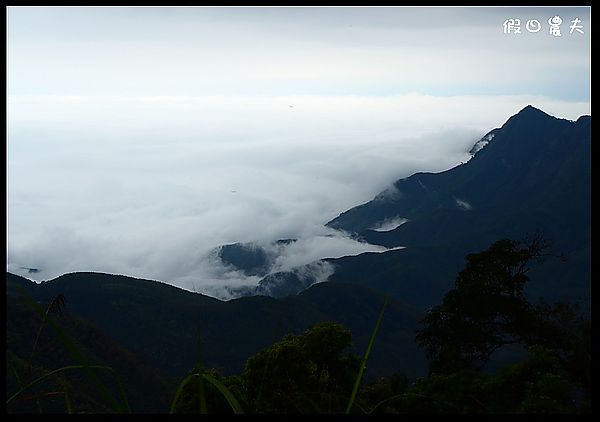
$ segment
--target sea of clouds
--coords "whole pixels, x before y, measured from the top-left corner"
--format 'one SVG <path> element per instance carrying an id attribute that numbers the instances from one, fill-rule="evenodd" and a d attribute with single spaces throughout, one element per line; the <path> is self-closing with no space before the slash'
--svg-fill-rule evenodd
<path id="1" fill-rule="evenodd" d="M 335 96 L 210 97 L 139 97 L 13 96 L 8 99 L 7 189 L 7 270 L 35 280 L 46 280 L 73 271 L 101 271 L 163 281 L 187 289 L 222 297 L 221 286 L 255 286 L 259 277 L 248 277 L 220 264 L 213 250 L 220 245 L 237 242 L 253 242 L 268 247 L 275 239 L 299 239 L 280 250 L 274 270 L 285 271 L 323 258 L 383 251 L 382 247 L 362 243 L 322 226 L 341 212 L 369 200 L 392 185 L 394 181 L 418 171 L 443 171 L 469 159 L 469 149 L 490 130 L 499 126 L 529 103 L 557 117 L 573 119 L 589 112 L 589 104 L 523 96 L 477 97 L 434 97 L 415 93 L 388 97 Z M 400 221 L 380 223 L 380 230 Z"/>

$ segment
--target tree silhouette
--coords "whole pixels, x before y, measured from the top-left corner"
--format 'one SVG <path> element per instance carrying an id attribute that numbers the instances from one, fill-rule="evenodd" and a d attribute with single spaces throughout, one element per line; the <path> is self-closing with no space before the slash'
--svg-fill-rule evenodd
<path id="1" fill-rule="evenodd" d="M 536 330 L 543 326 L 552 330 L 555 326 L 548 317 L 552 312 L 547 313 L 544 318 L 540 318 L 540 309 L 529 302 L 523 292 L 528 276 L 529 264 L 545 259 L 549 243 L 541 235 L 537 235 L 526 243 L 503 239 L 496 242 L 483 252 L 466 255 L 467 265 L 459 274 L 455 283 L 455 288 L 446 294 L 441 304 L 429 310 L 423 322 L 425 327 L 417 333 L 416 340 L 426 351 L 430 364 L 430 373 L 449 373 L 466 369 L 480 369 L 489 359 L 492 353 L 502 346 L 517 343 L 528 345 L 540 343 L 540 336 L 536 334 Z"/>
<path id="2" fill-rule="evenodd" d="M 359 357 L 346 351 L 351 345 L 351 332 L 343 326 L 332 322 L 322 322 L 300 335 L 287 335 L 280 341 L 265 349 L 248 359 L 242 377 L 246 388 L 248 401 L 255 408 L 250 411 L 261 413 L 321 413 L 342 412 L 346 406 L 360 363 Z"/>

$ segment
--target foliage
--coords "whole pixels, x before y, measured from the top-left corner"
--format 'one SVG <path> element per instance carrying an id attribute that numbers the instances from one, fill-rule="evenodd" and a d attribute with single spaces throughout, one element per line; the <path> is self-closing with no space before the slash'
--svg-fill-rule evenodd
<path id="1" fill-rule="evenodd" d="M 535 346 L 530 349 L 530 354 L 526 360 L 502 369 L 486 384 L 486 393 L 496 404 L 490 409 L 496 412 L 511 411 L 522 413 L 574 413 L 576 409 L 573 405 L 572 396 L 572 383 L 569 379 L 569 375 L 560 363 L 555 354 L 541 346 Z"/>
<path id="2" fill-rule="evenodd" d="M 530 262 L 541 260 L 548 245 L 544 239 L 538 236 L 525 245 L 509 239 L 498 240 L 484 252 L 467 255 L 467 265 L 458 275 L 454 288 L 444 296 L 442 304 L 429 310 L 423 322 L 425 327 L 417 333 L 416 340 L 425 349 L 429 359 L 431 373 L 449 373 L 466 369 L 481 369 L 488 361 L 493 352 L 505 345 L 520 343 L 530 345 L 553 342 L 558 347 L 564 331 L 563 326 L 568 326 L 572 316 L 566 312 L 559 314 L 546 307 L 542 308 L 532 305 L 524 295 L 524 286 L 529 279 L 527 275 Z"/>
<path id="3" fill-rule="evenodd" d="M 388 377 L 381 377 L 364 385 L 361 389 L 359 397 L 359 402 L 362 407 L 367 410 L 367 413 L 398 413 L 398 410 L 393 403 L 407 390 L 410 385 L 410 381 L 405 374 L 398 372 Z"/>
<path id="4" fill-rule="evenodd" d="M 562 302 L 550 305 L 541 300 L 535 305 L 530 303 L 523 293 L 530 263 L 542 259 L 548 244 L 541 236 L 537 236 L 524 245 L 508 239 L 500 240 L 481 253 L 468 255 L 466 267 L 457 277 L 454 289 L 445 295 L 442 304 L 431 309 L 423 321 L 426 326 L 417 333 L 416 339 L 425 350 L 430 360 L 430 376 L 416 383 L 402 398 L 401 408 L 414 411 L 463 412 L 571 413 L 585 410 L 586 403 L 590 403 L 591 341 L 590 323 L 581 317 L 576 306 Z M 520 343 L 529 349 L 529 357 L 524 361 L 504 368 L 491 376 L 479 372 L 495 351 L 506 344 Z M 577 403 L 574 399 L 578 390 L 584 398 Z"/>
<path id="5" fill-rule="evenodd" d="M 374 328 L 372 332 L 370 340 L 359 369 L 352 392 L 351 396 L 346 409 L 346 413 L 350 413 L 353 408 L 358 390 L 361 384 L 363 375 L 376 337 L 384 314 L 389 302 L 389 298 L 387 295 L 383 306 Z"/>
<path id="6" fill-rule="evenodd" d="M 590 413 L 591 406 L 591 324 L 580 316 L 578 308 L 570 303 L 530 303 L 524 294 L 530 264 L 543 258 L 547 243 L 537 236 L 528 245 L 505 239 L 497 242 L 481 253 L 468 255 L 466 268 L 459 273 L 453 290 L 447 293 L 440 305 L 430 310 L 424 320 L 425 327 L 417 333 L 417 340 L 425 349 L 430 360 L 430 375 L 411 384 L 402 373 L 363 384 L 362 375 L 388 302 L 381 311 L 362 360 L 348 350 L 352 344 L 351 330 L 334 322 L 321 322 L 299 335 L 289 334 L 248 359 L 241 375 L 224 377 L 217 369 L 204 369 L 199 347 L 198 364 L 185 378 L 172 399 L 171 413 L 341 413 L 345 410 L 370 413 Z M 63 314 L 64 297 L 60 297 L 44 310 L 37 305 L 37 316 L 17 303 L 9 302 L 7 329 L 7 390 L 12 392 L 6 404 L 15 405 L 24 400 L 30 405 L 36 404 L 40 412 L 47 411 L 46 403 L 60 402 L 62 409 L 110 412 L 107 403 L 94 402 L 94 389 L 69 374 L 83 368 L 113 372 L 103 361 L 109 338 L 72 318 L 53 319 L 49 313 Z M 492 374 L 480 371 L 494 352 L 505 344 L 519 343 L 527 347 L 528 355 L 524 360 L 504 367 Z M 45 363 L 65 360 L 65 347 L 80 357 L 94 357 L 79 365 L 52 369 Z M 47 322 L 63 341 L 63 349 L 48 341 L 49 333 L 42 329 Z M 146 376 L 120 365 L 115 372 L 127 374 L 125 381 Z M 76 345 L 64 335 L 67 330 L 76 333 Z M 93 399 L 82 408 L 79 402 L 81 395 Z M 25 331 L 32 334 L 29 342 L 23 342 Z M 110 355 L 122 353 L 117 349 L 109 349 Z M 115 382 L 103 376 L 102 383 Z"/>
<path id="7" fill-rule="evenodd" d="M 206 370 L 199 364 L 181 383 L 173 401 L 171 409 L 171 413 L 181 413 L 185 414 L 198 413 L 215 413 L 228 414 L 235 413 L 239 414 L 244 412 L 238 400 L 230 387 L 235 386 L 237 377 L 224 378 L 214 369 Z M 239 395 L 239 390 L 235 390 Z"/>
<path id="8" fill-rule="evenodd" d="M 359 357 L 344 351 L 351 346 L 351 332 L 339 324 L 324 322 L 315 326 L 301 335 L 287 335 L 280 341 L 261 351 L 248 360 L 241 377 L 245 387 L 246 399 L 254 412 L 279 413 L 301 413 L 342 412 L 347 404 L 360 363 Z"/>
<path id="9" fill-rule="evenodd" d="M 394 401 L 397 411 L 412 413 L 575 413 L 580 411 L 573 401 L 573 385 L 567 373 L 552 352 L 540 346 L 530 348 L 529 358 L 521 362 L 507 366 L 494 374 L 486 374 L 473 370 L 463 370 L 452 373 L 434 374 L 419 380 L 405 393 Z"/>
<path id="10" fill-rule="evenodd" d="M 130 403 L 137 412 L 155 412 L 165 407 L 166 398 L 172 394 L 166 380 L 157 374 L 155 370 L 139 361 L 137 356 L 126 350 L 103 332 L 88 322 L 65 311 L 65 305 L 70 299 L 59 295 L 43 308 L 37 303 L 27 302 L 16 288 L 7 292 L 7 377 L 6 381 L 7 409 L 10 413 L 30 413 L 34 412 L 55 413 L 103 413 L 125 411 Z M 113 402 L 107 395 L 115 397 L 118 401 L 116 407 Z"/>

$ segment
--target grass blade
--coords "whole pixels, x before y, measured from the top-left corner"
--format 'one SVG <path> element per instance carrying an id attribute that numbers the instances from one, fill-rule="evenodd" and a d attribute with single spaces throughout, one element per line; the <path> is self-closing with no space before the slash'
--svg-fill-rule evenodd
<path id="1" fill-rule="evenodd" d="M 211 375 L 204 373 L 203 374 L 195 373 L 188 376 L 182 381 L 178 387 L 174 398 L 171 405 L 170 414 L 175 414 L 176 406 L 183 391 L 187 384 L 191 382 L 196 376 L 207 381 L 214 385 L 225 398 L 235 414 L 244 414 L 243 410 L 238 401 L 228 388 L 221 382 Z"/>
<path id="2" fill-rule="evenodd" d="M 23 287 L 17 286 L 21 292 L 23 297 L 28 303 L 30 308 L 34 310 L 48 324 L 58 337 L 63 344 L 71 354 L 80 364 L 77 368 L 84 369 L 102 396 L 110 405 L 115 412 L 120 413 L 123 411 L 118 403 L 99 379 L 95 373 L 91 370 L 94 366 L 88 364 L 84 356 L 72 340 L 67 336 L 50 315 L 47 315 L 44 309 L 34 300 L 31 297 Z M 126 409 L 130 412 L 127 401 L 125 401 Z M 113 370 L 113 373 L 117 379 L 116 374 Z M 125 392 L 122 389 L 122 394 Z"/>
<path id="3" fill-rule="evenodd" d="M 170 413 L 173 414 L 175 413 L 176 405 L 177 404 L 182 393 L 185 387 L 194 377 L 198 377 L 200 375 L 196 373 L 193 373 L 185 378 L 179 385 L 177 389 L 173 400 L 171 406 Z"/>
<path id="4" fill-rule="evenodd" d="M 197 366 L 199 374 L 204 375 L 203 356 L 202 339 L 201 332 L 201 328 L 198 322 L 197 329 Z M 199 395 L 200 414 L 207 414 L 206 392 L 205 389 L 204 379 L 201 375 L 198 381 Z"/>
<path id="5" fill-rule="evenodd" d="M 72 414 L 73 412 L 72 402 L 71 399 L 68 386 L 66 379 L 63 379 L 64 387 L 65 405 L 67 414 Z"/>
<path id="6" fill-rule="evenodd" d="M 108 370 L 114 372 L 111 367 L 92 365 L 93 366 L 75 365 L 60 368 L 52 371 L 39 377 L 28 384 L 22 387 L 15 393 L 7 399 L 6 403 L 7 405 L 24 392 L 28 389 L 50 377 L 63 372 L 76 369 L 82 369 L 86 368 Z"/>
<path id="7" fill-rule="evenodd" d="M 348 405 L 346 409 L 346 414 L 349 414 L 354 404 L 358 390 L 359 389 L 369 356 L 372 349 L 373 344 L 381 323 L 383 316 L 389 302 L 389 296 L 386 296 L 384 303 L 375 326 L 373 331 L 366 351 L 360 366 L 350 399 Z"/>
<path id="8" fill-rule="evenodd" d="M 227 387 L 221 382 L 212 376 L 206 373 L 201 376 L 215 386 L 219 391 L 225 398 L 231 407 L 235 414 L 244 414 L 243 410 L 235 397 Z"/>
<path id="9" fill-rule="evenodd" d="M 200 414 L 207 414 L 206 392 L 205 391 L 204 379 L 203 376 L 200 376 L 198 381 L 199 389 L 200 412 Z M 205 374 L 200 374 L 203 375 Z"/>

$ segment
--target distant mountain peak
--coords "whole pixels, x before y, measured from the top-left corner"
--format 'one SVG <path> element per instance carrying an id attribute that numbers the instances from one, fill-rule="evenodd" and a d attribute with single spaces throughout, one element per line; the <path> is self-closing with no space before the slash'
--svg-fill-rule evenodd
<path id="1" fill-rule="evenodd" d="M 524 126 L 527 127 L 538 126 L 549 119 L 562 120 L 550 115 L 543 111 L 531 105 L 527 105 L 516 114 L 510 117 L 501 128 L 494 129 L 483 136 L 480 140 L 475 143 L 469 152 L 472 157 L 478 152 L 483 149 L 486 145 L 490 143 L 497 133 L 502 129 L 509 126 L 515 126 L 520 128 Z"/>
<path id="2" fill-rule="evenodd" d="M 559 118 L 551 115 L 531 105 L 527 105 L 516 114 L 510 117 L 500 129 L 504 134 L 510 134 L 510 137 L 514 139 L 517 133 L 519 138 L 528 139 L 536 138 L 535 134 L 541 131 L 548 130 L 552 132 L 559 129 L 563 124 L 563 129 L 573 121 L 563 118 Z"/>
<path id="3" fill-rule="evenodd" d="M 555 119 L 560 120 L 555 117 L 550 115 L 543 111 L 531 105 L 527 105 L 516 114 L 509 118 L 505 124 L 505 126 L 515 122 L 526 122 L 539 121 L 549 119 Z"/>
<path id="4" fill-rule="evenodd" d="M 531 105 L 528 105 L 525 107 L 518 113 L 516 114 L 527 113 L 541 113 L 545 115 L 547 115 L 546 113 L 539 109 Z"/>

